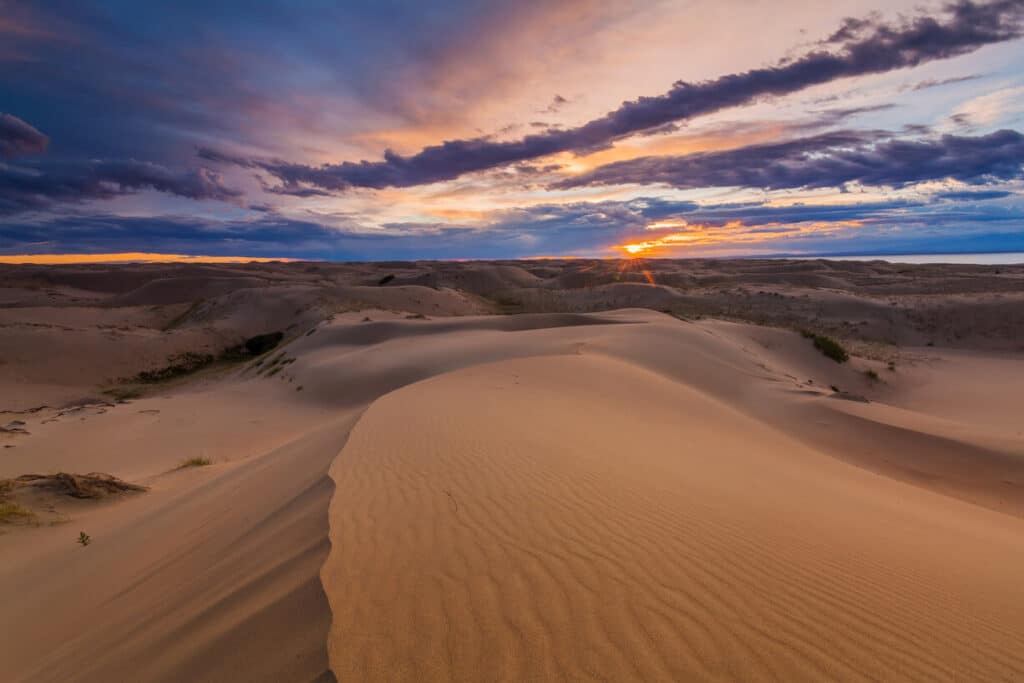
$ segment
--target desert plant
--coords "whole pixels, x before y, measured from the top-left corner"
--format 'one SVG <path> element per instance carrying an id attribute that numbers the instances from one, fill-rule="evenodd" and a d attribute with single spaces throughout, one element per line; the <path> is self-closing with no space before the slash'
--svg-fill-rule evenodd
<path id="1" fill-rule="evenodd" d="M 867 369 L 864 373 L 868 380 L 873 382 L 877 382 L 881 380 L 877 372 L 873 369 Z"/>
<path id="2" fill-rule="evenodd" d="M 34 516 L 32 512 L 26 509 L 14 501 L 0 500 L 0 523 L 9 523 L 17 521 L 30 519 Z"/>
<path id="3" fill-rule="evenodd" d="M 260 355 L 276 347 L 284 339 L 284 333 L 279 331 L 257 335 L 246 340 L 244 344 L 246 350 L 252 355 Z"/>
<path id="4" fill-rule="evenodd" d="M 88 546 L 91 542 L 91 537 L 83 531 L 80 531 L 79 538 L 78 536 L 77 542 L 84 547 L 84 546 Z"/>
<path id="5" fill-rule="evenodd" d="M 841 344 L 830 337 L 818 334 L 805 330 L 800 330 L 801 335 L 812 340 L 814 347 L 824 355 L 838 363 L 845 363 L 849 358 L 849 354 Z"/>
<path id="6" fill-rule="evenodd" d="M 179 468 L 180 469 L 184 468 L 201 467 L 208 466 L 213 463 L 210 459 L 202 457 L 193 457 L 183 461 Z"/>

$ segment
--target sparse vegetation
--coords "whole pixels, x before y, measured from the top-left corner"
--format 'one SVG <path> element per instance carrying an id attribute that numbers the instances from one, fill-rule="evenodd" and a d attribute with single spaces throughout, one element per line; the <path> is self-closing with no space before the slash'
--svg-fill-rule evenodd
<path id="1" fill-rule="evenodd" d="M 226 348 L 216 355 L 208 353 L 187 352 L 170 357 L 168 365 L 162 368 L 140 372 L 126 382 L 138 384 L 158 384 L 192 374 L 218 363 L 227 363 L 245 361 L 264 354 L 276 347 L 284 339 L 284 334 L 281 330 L 252 337 L 239 344 Z M 106 390 L 107 394 L 116 398 L 141 396 L 141 391 L 137 388 L 114 387 Z"/>
<path id="2" fill-rule="evenodd" d="M 118 401 L 125 401 L 133 399 L 141 398 L 144 394 L 141 388 L 130 386 L 114 386 L 103 390 L 104 394 Z"/>
<path id="3" fill-rule="evenodd" d="M 209 458 L 201 457 L 192 457 L 184 461 L 179 465 L 179 469 L 201 467 L 209 466 L 213 463 Z"/>
<path id="4" fill-rule="evenodd" d="M 161 383 L 196 372 L 212 364 L 216 358 L 211 354 L 187 352 L 172 357 L 168 365 L 159 369 L 140 372 L 131 380 L 138 383 L 149 384 Z"/>
<path id="5" fill-rule="evenodd" d="M 805 329 L 799 331 L 803 337 L 811 339 L 815 348 L 819 350 L 822 354 L 838 363 L 844 363 L 849 359 L 849 355 L 845 348 L 837 341 L 832 338 L 825 335 L 821 335 Z"/>
<path id="6" fill-rule="evenodd" d="M 0 523 L 12 523 L 20 521 L 27 521 L 35 517 L 32 512 L 15 502 L 7 500 L 0 500 Z"/>
<path id="7" fill-rule="evenodd" d="M 97 499 L 113 494 L 148 491 L 147 487 L 123 481 L 111 475 L 102 473 L 74 474 L 61 472 L 54 474 L 30 474 L 22 475 L 12 480 L 6 480 L 5 485 L 11 487 L 9 491 L 16 487 L 28 486 L 57 495 L 83 499 Z"/>
<path id="8" fill-rule="evenodd" d="M 91 537 L 83 531 L 80 531 L 79 538 L 78 536 L 77 542 L 84 547 L 89 545 L 91 542 Z"/>
<path id="9" fill-rule="evenodd" d="M 877 382 L 881 380 L 877 372 L 873 369 L 869 369 L 864 371 L 864 373 L 868 380 L 872 382 Z"/>

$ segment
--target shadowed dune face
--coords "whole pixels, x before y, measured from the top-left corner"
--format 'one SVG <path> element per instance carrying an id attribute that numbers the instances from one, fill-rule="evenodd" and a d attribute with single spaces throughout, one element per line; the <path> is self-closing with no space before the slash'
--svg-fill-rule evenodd
<path id="1" fill-rule="evenodd" d="M 1024 604 L 1015 584 L 1024 555 L 1024 449 L 1016 407 L 1024 401 L 1020 356 L 1000 334 L 949 337 L 961 349 L 869 343 L 875 323 L 902 339 L 920 334 L 905 315 L 949 306 L 986 324 L 985 303 L 1014 300 L 998 288 L 1021 277 L 1019 269 L 963 271 L 959 295 L 943 295 L 931 270 L 902 275 L 885 264 L 783 263 L 772 273 L 765 262 L 647 262 L 656 286 L 619 261 L 533 263 L 263 264 L 256 266 L 126 266 L 121 284 L 108 268 L 18 270 L 0 289 L 1 411 L 22 423 L 1 437 L 0 480 L 32 472 L 106 472 L 149 489 L 115 501 L 61 504 L 52 512 L 68 524 L 0 528 L 0 632 L 0 658 L 16 680 L 118 680 L 130 665 L 134 680 L 495 680 L 556 679 L 1012 680 L 1024 674 Z M 88 399 L 114 379 L 163 365 L 174 352 L 218 350 L 272 330 L 285 335 L 272 351 L 152 387 L 140 398 L 63 407 L 63 398 Z M 796 331 L 741 322 L 753 310 L 840 337 L 855 354 L 842 365 L 824 357 Z M 188 296 L 170 304 L 141 300 L 178 278 Z M 687 302 L 731 307 L 733 321 L 699 319 Z M 828 321 L 862 308 L 876 311 L 874 322 L 835 329 Z M 827 275 L 846 289 L 807 289 L 809 278 Z M 671 315 L 643 308 L 665 297 L 681 306 Z M 609 294 L 639 301 L 640 308 L 613 310 Z M 867 290 L 896 284 L 916 292 L 897 296 Z M 205 277 L 234 284 L 226 292 L 200 284 Z M 710 281 L 726 277 L 764 284 L 720 285 Z M 86 549 L 73 541 L 80 528 L 93 539 Z M 180 468 L 195 457 L 210 466 Z"/>

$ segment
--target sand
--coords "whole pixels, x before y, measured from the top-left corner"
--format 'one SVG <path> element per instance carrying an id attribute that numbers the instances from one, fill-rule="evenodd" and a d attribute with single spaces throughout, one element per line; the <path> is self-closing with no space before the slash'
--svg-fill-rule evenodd
<path id="1" fill-rule="evenodd" d="M 898 346 L 873 337 L 871 322 L 840 338 L 856 353 L 842 366 L 822 356 L 794 329 L 633 307 L 496 315 L 511 290 L 546 292 L 560 301 L 605 295 L 619 285 L 573 283 L 607 264 L 553 263 L 104 267 L 15 270 L 5 281 L 0 342 L 11 362 L 0 365 L 0 423 L 25 422 L 1 439 L 0 480 L 29 473 L 106 472 L 149 490 L 94 500 L 18 492 L 36 523 L 0 524 L 0 678 L 13 681 L 646 680 L 1018 680 L 1024 677 L 1024 432 L 1016 407 L 1024 403 L 1024 357 L 1013 345 L 1015 319 L 1002 320 L 1010 332 L 956 336 L 940 326 L 935 346 L 900 317 L 889 318 Z M 814 307 L 886 305 L 901 276 L 896 267 L 789 262 L 773 274 L 785 301 L 811 292 Z M 284 344 L 261 358 L 219 363 L 158 386 L 120 381 L 186 350 L 215 352 L 252 334 L 284 330 Z M 957 294 L 940 291 L 941 270 L 929 265 L 918 312 L 955 305 L 981 316 L 1015 270 L 956 271 Z M 732 285 L 772 274 L 751 264 L 678 264 L 658 271 L 667 278 L 731 277 Z M 641 296 L 695 297 L 695 289 L 637 283 Z M 835 333 L 818 315 L 802 317 L 802 326 Z M 804 316 L 784 301 L 771 316 Z M 398 282 L 378 287 L 379 273 L 393 271 Z M 192 457 L 211 461 L 204 467 L 180 467 Z M 839 274 L 825 287 L 823 268 Z"/>

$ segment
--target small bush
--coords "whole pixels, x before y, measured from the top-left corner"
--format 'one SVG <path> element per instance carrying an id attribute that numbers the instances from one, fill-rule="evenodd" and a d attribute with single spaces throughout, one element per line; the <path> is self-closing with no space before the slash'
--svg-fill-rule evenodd
<path id="1" fill-rule="evenodd" d="M 395 274 L 388 274 L 380 279 L 378 282 L 378 286 L 382 286 L 386 285 L 395 279 Z"/>
<path id="2" fill-rule="evenodd" d="M 179 466 L 179 469 L 197 467 L 211 466 L 212 462 L 210 459 L 202 457 L 194 457 L 186 460 Z"/>
<path id="3" fill-rule="evenodd" d="M 244 344 L 246 350 L 252 355 L 260 355 L 276 347 L 284 339 L 284 333 L 279 331 L 259 335 L 249 338 Z"/>
<path id="4" fill-rule="evenodd" d="M 867 369 L 864 373 L 869 381 L 876 382 L 880 381 L 880 377 L 876 371 L 872 369 Z"/>
<path id="5" fill-rule="evenodd" d="M 135 382 L 149 384 L 160 383 L 193 373 L 213 363 L 215 359 L 209 354 L 186 352 L 173 357 L 168 365 L 160 369 L 140 372 L 134 379 Z"/>
<path id="6" fill-rule="evenodd" d="M 824 335 L 820 335 L 807 330 L 800 330 L 800 334 L 804 337 L 812 340 L 814 347 L 827 357 L 838 363 L 845 363 L 849 358 L 849 354 L 838 342 L 830 337 Z"/>
<path id="7" fill-rule="evenodd" d="M 12 501 L 0 500 L 0 523 L 9 523 L 31 519 L 34 515 L 31 511 Z"/>
<path id="8" fill-rule="evenodd" d="M 79 538 L 78 536 L 77 542 L 84 547 L 85 546 L 89 545 L 91 541 L 91 537 L 83 531 L 80 531 Z"/>

